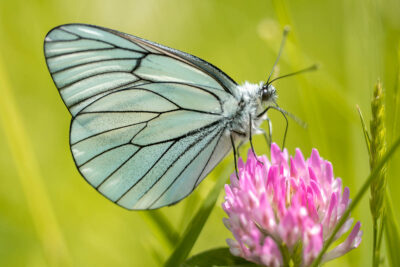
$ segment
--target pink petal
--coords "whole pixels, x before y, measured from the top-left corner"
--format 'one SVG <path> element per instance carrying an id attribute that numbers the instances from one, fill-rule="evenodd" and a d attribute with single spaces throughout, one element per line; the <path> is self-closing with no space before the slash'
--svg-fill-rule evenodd
<path id="1" fill-rule="evenodd" d="M 290 157 L 290 176 L 295 177 L 297 177 L 298 172 L 297 171 L 294 161 L 292 157 Z"/>
<path id="2" fill-rule="evenodd" d="M 316 149 L 312 149 L 312 151 L 311 156 L 309 160 L 310 160 L 310 164 L 313 169 L 319 174 L 321 170 L 321 160 L 322 160 L 319 155 L 318 151 Z"/>
<path id="3" fill-rule="evenodd" d="M 330 184 L 332 184 L 333 178 L 334 180 L 333 169 L 332 164 L 328 161 L 326 161 L 325 166 L 325 171 L 324 176 L 326 181 Z"/>
<path id="4" fill-rule="evenodd" d="M 353 228 L 353 229 L 345 241 L 324 255 L 322 262 L 326 262 L 341 256 L 345 254 L 351 250 L 359 246 L 363 232 L 361 231 L 360 230 L 361 226 L 361 222 L 357 222 Z"/>
<path id="5" fill-rule="evenodd" d="M 274 241 L 269 237 L 267 237 L 264 242 L 264 244 L 262 250 L 261 262 L 265 265 L 271 267 L 275 267 L 282 266 L 283 262 L 282 263 L 282 258 L 278 247 Z"/>
<path id="6" fill-rule="evenodd" d="M 334 177 L 332 164 L 320 157 L 317 150 L 313 149 L 310 157 L 305 161 L 301 151 L 297 149 L 294 157 L 289 157 L 286 148 L 282 152 L 276 144 L 271 145 L 271 162 L 265 155 L 258 157 L 249 149 L 246 163 L 239 159 L 239 180 L 235 173 L 231 176 L 231 186 L 225 185 L 225 200 L 222 206 L 228 217 L 223 219 L 224 224 L 232 233 L 236 241 L 232 240 L 227 241 L 232 253 L 245 258 L 258 264 L 277 267 L 283 264 L 279 248 L 274 240 L 285 243 L 288 250 L 292 249 L 295 244 L 301 241 L 303 248 L 303 266 L 309 265 L 322 249 L 323 243 L 329 236 L 351 201 L 349 188 L 345 187 L 342 193 L 342 180 Z M 324 261 L 345 254 L 360 244 L 362 232 L 360 228 L 361 224 L 357 222 L 346 240 L 340 245 L 325 255 Z M 348 232 L 352 225 L 353 220 L 350 216 L 338 232 L 335 239 Z M 258 163 L 260 159 L 264 164 Z"/>
<path id="7" fill-rule="evenodd" d="M 296 164 L 296 168 L 299 169 L 306 169 L 306 163 L 304 159 L 304 157 L 301 151 L 297 148 L 295 151 L 294 163 Z"/>

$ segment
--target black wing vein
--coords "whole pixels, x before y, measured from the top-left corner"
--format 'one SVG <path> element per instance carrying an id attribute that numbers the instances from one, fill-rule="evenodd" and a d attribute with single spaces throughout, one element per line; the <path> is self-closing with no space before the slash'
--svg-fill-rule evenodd
<path id="1" fill-rule="evenodd" d="M 152 207 L 166 192 L 170 189 L 180 176 L 194 160 L 196 160 L 199 154 L 200 154 L 214 141 L 215 137 L 216 137 L 222 133 L 222 130 L 219 130 L 211 139 L 211 140 L 202 147 L 198 153 L 198 154 L 193 157 L 185 166 L 181 171 L 169 185 L 160 195 L 160 196 L 155 199 L 149 206 L 150 207 Z M 182 155 L 182 156 L 188 152 L 193 146 L 193 143 Z M 161 178 L 166 174 L 164 173 L 157 182 L 161 180 Z M 153 183 L 152 187 L 147 190 L 148 192 L 154 185 Z M 208 160 L 204 166 L 204 167 L 208 164 Z M 175 163 L 180 157 L 173 163 L 174 165 Z M 201 175 L 201 174 L 203 170 L 202 170 L 199 175 Z M 217 145 L 216 143 L 215 148 Z M 169 167 L 170 168 L 172 165 Z"/>

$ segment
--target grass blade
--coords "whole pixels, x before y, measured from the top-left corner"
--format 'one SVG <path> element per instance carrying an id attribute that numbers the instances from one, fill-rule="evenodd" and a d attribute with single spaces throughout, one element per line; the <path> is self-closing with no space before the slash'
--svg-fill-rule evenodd
<path id="1" fill-rule="evenodd" d="M 393 104 L 393 114 L 394 114 L 392 130 L 392 139 L 395 135 L 396 129 L 397 127 L 398 119 L 397 119 L 399 111 L 398 110 L 399 97 L 400 73 L 400 42 L 398 46 L 397 56 L 398 60 L 397 61 L 397 66 L 395 84 L 393 90 L 393 97 L 394 95 Z"/>
<path id="2" fill-rule="evenodd" d="M 12 94 L 10 86 L 0 58 L 0 88 L 1 92 L 0 103 L 0 124 L 3 130 L 14 161 L 16 170 L 20 179 L 21 186 L 27 202 L 28 208 L 31 214 L 36 232 L 41 243 L 45 258 L 50 266 L 67 266 L 71 265 L 69 254 L 64 238 L 60 229 L 50 201 L 47 194 L 35 155 L 33 148 L 26 133 L 23 120 L 19 112 Z"/>
<path id="3" fill-rule="evenodd" d="M 371 156 L 370 145 L 371 140 L 367 129 L 366 126 L 361 110 L 357 104 L 356 107 L 359 114 L 362 126 L 364 136 L 367 148 L 368 149 L 369 157 Z"/>
<path id="4" fill-rule="evenodd" d="M 400 241 L 400 229 L 395 217 L 391 200 L 389 195 L 386 193 L 386 204 L 385 225 L 386 241 L 389 257 L 389 262 L 392 267 L 400 266 L 400 255 L 398 252 Z"/>
<path id="5" fill-rule="evenodd" d="M 358 192 L 346 211 L 342 216 L 335 228 L 330 237 L 325 243 L 321 251 L 318 256 L 314 261 L 311 267 L 317 267 L 321 261 L 323 256 L 333 241 L 337 233 L 343 225 L 348 218 L 352 210 L 357 206 L 361 199 L 363 195 L 367 192 L 370 185 L 373 180 L 378 176 L 380 171 L 384 167 L 388 160 L 392 157 L 394 153 L 400 145 L 400 136 L 388 150 L 370 174 L 359 191 Z"/>
<path id="6" fill-rule="evenodd" d="M 240 257 L 233 256 L 230 252 L 228 248 L 215 248 L 217 249 L 212 249 L 201 253 L 194 256 L 189 259 L 182 264 L 182 267 L 207 267 L 211 266 L 215 267 L 220 266 L 229 267 L 227 266 L 244 267 L 257 267 L 258 265 L 254 263 L 248 261 Z"/>
<path id="7" fill-rule="evenodd" d="M 400 228 L 394 214 L 393 206 L 392 201 L 390 195 L 387 190 L 386 194 L 385 227 L 386 247 L 388 254 L 389 261 L 389 266 L 395 267 L 396 266 L 400 266 L 400 254 L 398 253 L 398 249 L 400 242 Z M 394 99 L 393 100 L 393 112 L 394 116 L 392 129 L 391 134 L 391 139 L 395 136 L 398 120 L 397 118 L 399 113 L 398 108 L 399 99 L 400 71 L 400 44 L 398 44 L 397 57 L 397 64 L 395 84 L 393 90 Z"/>
<path id="8" fill-rule="evenodd" d="M 226 182 L 228 175 L 219 175 L 220 177 L 215 183 L 214 187 L 210 192 L 205 199 L 197 212 L 189 224 L 184 233 L 176 248 L 164 265 L 166 267 L 173 267 L 180 266 L 185 260 L 189 254 L 195 243 L 208 218 L 211 212 L 214 207 L 220 192 Z"/>
<path id="9" fill-rule="evenodd" d="M 151 210 L 147 211 L 140 212 L 143 218 L 151 227 L 153 231 L 159 238 L 163 244 L 164 248 L 171 249 L 175 246 L 179 239 L 179 235 L 168 220 L 161 211 L 157 210 Z"/>

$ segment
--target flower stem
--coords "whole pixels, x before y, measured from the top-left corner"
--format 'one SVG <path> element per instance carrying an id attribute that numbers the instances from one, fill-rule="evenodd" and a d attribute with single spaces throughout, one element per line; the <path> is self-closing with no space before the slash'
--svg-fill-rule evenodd
<path id="1" fill-rule="evenodd" d="M 373 245 L 372 262 L 372 266 L 377 267 L 379 266 L 379 252 L 377 249 L 377 240 L 378 224 L 377 220 L 373 220 Z"/>
<path id="2" fill-rule="evenodd" d="M 378 234 L 377 245 L 379 252 L 380 250 L 380 248 L 382 243 L 384 228 L 386 224 L 386 211 L 380 222 L 379 230 Z M 378 260 L 380 258 L 380 254 L 379 256 Z M 385 202 L 386 204 L 386 201 Z"/>

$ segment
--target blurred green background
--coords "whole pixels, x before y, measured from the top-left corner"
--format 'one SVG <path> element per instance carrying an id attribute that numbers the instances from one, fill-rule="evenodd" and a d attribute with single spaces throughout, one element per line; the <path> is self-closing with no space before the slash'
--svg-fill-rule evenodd
<path id="1" fill-rule="evenodd" d="M 0 0 L 0 144 L 1 148 L 0 161 L 1 182 L 0 191 L 0 266 L 155 266 L 167 258 L 173 248 L 167 243 L 147 212 L 134 212 L 125 210 L 107 200 L 90 187 L 80 176 L 74 165 L 69 148 L 68 133 L 70 117 L 60 98 L 46 67 L 43 54 L 43 41 L 47 32 L 57 25 L 74 22 L 95 24 L 135 35 L 196 55 L 218 66 L 239 83 L 265 80 L 277 55 L 283 26 L 289 24 L 292 30 L 279 67 L 280 75 L 320 62 L 321 69 L 316 72 L 281 80 L 275 84 L 278 90 L 280 106 L 306 121 L 309 127 L 305 130 L 291 120 L 286 146 L 291 154 L 297 146 L 308 156 L 313 147 L 318 148 L 321 155 L 333 163 L 335 175 L 341 177 L 350 189 L 353 197 L 369 173 L 368 157 L 356 108 L 357 103 L 369 121 L 372 90 L 378 78 L 382 81 L 386 93 L 387 127 L 390 142 L 399 132 L 399 110 L 396 106 L 399 64 L 400 0 L 377 1 L 365 0 L 232 1 L 186 1 L 182 0 L 98 1 Z M 232 155 L 221 163 L 191 196 L 177 205 L 159 210 L 181 234 L 197 208 L 217 179 L 233 170 Z M 368 195 L 351 215 L 363 223 L 364 237 L 359 248 L 327 266 L 370 266 L 372 241 Z M 223 212 L 220 206 L 224 198 L 222 193 L 191 254 L 219 246 L 225 246 L 225 239 L 231 236 L 222 223 Z M 395 208 L 400 205 L 400 153 L 393 158 L 388 171 L 388 184 Z M 275 141 L 281 144 L 284 123 L 280 115 L 272 114 Z M 256 137 L 256 149 L 259 154 L 267 152 L 265 143 L 261 137 Z"/>

